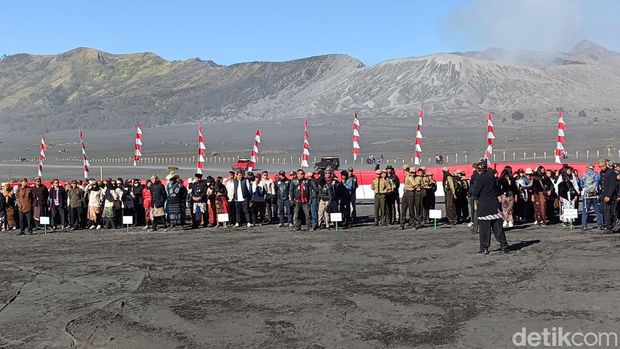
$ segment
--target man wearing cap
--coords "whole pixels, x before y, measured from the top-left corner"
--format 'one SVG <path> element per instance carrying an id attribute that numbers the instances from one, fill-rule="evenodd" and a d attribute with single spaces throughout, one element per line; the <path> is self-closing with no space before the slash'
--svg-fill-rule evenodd
<path id="1" fill-rule="evenodd" d="M 20 180 L 20 185 L 18 189 L 16 194 L 20 226 L 20 231 L 19 235 L 24 235 L 26 227 L 28 230 L 28 234 L 33 235 L 33 222 L 32 211 L 34 200 L 35 200 L 34 195 L 32 188 L 28 185 L 28 181 L 25 177 Z"/>
<path id="2" fill-rule="evenodd" d="M 393 183 L 393 187 L 391 192 L 387 193 L 385 197 L 386 203 L 386 213 L 389 224 L 395 224 L 398 222 L 400 213 L 400 198 L 399 193 L 400 181 L 396 174 L 392 165 L 387 165 L 386 168 L 387 174 L 387 178 Z"/>
<path id="3" fill-rule="evenodd" d="M 455 204 L 457 215 L 457 223 L 465 223 L 469 215 L 468 203 L 467 196 L 470 186 L 470 184 L 466 177 L 465 170 L 459 169 L 455 172 L 455 176 L 456 196 Z"/>
<path id="4" fill-rule="evenodd" d="M 456 194 L 456 190 L 455 181 L 453 175 L 449 171 L 448 167 L 443 167 L 443 184 L 445 197 L 445 202 L 446 216 L 448 221 L 448 225 L 456 224 L 456 209 L 455 202 L 457 197 Z"/>
<path id="5" fill-rule="evenodd" d="M 290 201 L 290 180 L 286 176 L 286 172 L 283 170 L 279 170 L 278 178 L 275 184 L 276 195 L 278 211 L 279 227 L 283 227 L 285 222 L 285 218 L 287 219 L 289 227 L 293 227 L 292 220 L 292 215 L 290 209 L 291 208 Z"/>
<path id="6" fill-rule="evenodd" d="M 388 177 L 387 179 L 387 172 L 384 170 L 376 170 L 377 178 L 374 179 L 371 184 L 371 189 L 374 193 L 374 212 L 375 226 L 377 226 L 381 223 L 384 225 L 388 225 L 388 220 L 386 214 L 386 194 L 393 192 L 394 185 Z"/>
<path id="7" fill-rule="evenodd" d="M 408 168 L 404 182 L 404 190 L 401 205 L 400 223 L 401 229 L 405 229 L 405 222 L 407 215 L 407 210 L 409 213 L 409 227 L 413 227 L 415 225 L 417 230 L 421 227 L 422 207 L 421 196 L 420 194 L 423 190 L 423 177 L 418 174 L 414 168 Z"/>
<path id="8" fill-rule="evenodd" d="M 603 219 L 601 210 L 600 195 L 600 190 L 601 176 L 594 170 L 595 168 L 593 164 L 589 164 L 586 172 L 579 180 L 579 185 L 582 189 L 583 204 L 582 207 L 582 222 L 581 229 L 586 231 L 589 217 L 589 210 L 593 209 L 595 213 L 596 221 L 599 230 L 603 230 Z"/>
<path id="9" fill-rule="evenodd" d="M 84 191 L 78 186 L 78 182 L 74 179 L 71 183 L 71 187 L 67 193 L 68 199 L 69 211 L 69 215 L 70 225 L 72 230 L 78 230 L 82 224 L 83 218 L 82 214 L 84 203 Z"/>
<path id="10" fill-rule="evenodd" d="M 422 166 L 423 167 L 418 168 L 417 173 L 421 174 L 423 182 L 422 205 L 422 222 L 425 224 L 430 224 L 429 212 L 431 209 L 435 209 L 435 202 L 436 200 L 435 193 L 437 189 L 437 185 L 432 173 L 426 173 L 426 167 Z"/>
<path id="11" fill-rule="evenodd" d="M 208 202 L 207 192 L 208 190 L 208 184 L 206 180 L 203 180 L 203 175 L 200 173 L 196 173 L 192 182 L 189 186 L 189 202 L 191 209 L 192 217 L 192 229 L 196 229 L 202 224 L 203 226 L 207 224 L 208 220 L 207 216 L 208 210 L 207 206 Z"/>
<path id="12" fill-rule="evenodd" d="M 358 179 L 356 175 L 355 176 L 353 167 L 349 167 L 347 171 L 349 176 L 348 179 L 350 182 L 352 189 L 350 190 L 351 192 L 351 213 L 350 218 L 352 223 L 355 223 L 357 215 L 356 214 L 356 191 L 358 187 Z"/>
<path id="13" fill-rule="evenodd" d="M 49 191 L 49 207 L 51 208 L 50 223 L 52 230 L 56 230 L 57 226 L 56 225 L 57 218 L 61 225 L 61 230 L 64 230 L 66 225 L 67 225 L 65 212 L 67 200 L 67 194 L 63 186 L 60 185 L 58 179 L 54 179 L 52 182 L 52 187 Z"/>
<path id="14" fill-rule="evenodd" d="M 289 196 L 295 204 L 294 212 L 293 214 L 295 227 L 297 231 L 301 230 L 301 212 L 303 212 L 306 224 L 306 229 L 309 230 L 313 227 L 311 226 L 310 203 L 310 192 L 309 183 L 305 176 L 305 171 L 302 169 L 298 169 L 296 176 L 290 183 L 289 188 Z"/>
<path id="15" fill-rule="evenodd" d="M 491 239 L 491 230 L 504 253 L 509 253 L 509 248 L 502 225 L 503 217 L 499 200 L 499 188 L 495 177 L 493 171 L 487 171 L 487 162 L 479 162 L 477 165 L 477 171 L 479 175 L 476 180 L 471 193 L 477 202 L 477 208 L 476 212 L 479 226 L 480 253 L 489 254 L 489 250 Z"/>
<path id="16" fill-rule="evenodd" d="M 618 195 L 618 184 L 616 172 L 608 166 L 609 160 L 603 159 L 597 162 L 601 175 L 601 186 L 602 210 L 606 232 L 611 232 L 616 218 L 616 202 Z"/>

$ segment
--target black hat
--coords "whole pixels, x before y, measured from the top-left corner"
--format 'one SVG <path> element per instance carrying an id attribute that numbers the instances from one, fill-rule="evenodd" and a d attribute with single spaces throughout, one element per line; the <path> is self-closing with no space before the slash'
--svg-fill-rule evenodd
<path id="1" fill-rule="evenodd" d="M 393 166 L 391 165 L 387 165 L 386 167 L 386 171 L 388 169 L 393 169 Z"/>
<path id="2" fill-rule="evenodd" d="M 204 176 L 200 173 L 195 173 L 195 178 L 200 178 L 200 179 Z"/>
<path id="3" fill-rule="evenodd" d="M 287 174 L 286 173 L 284 170 L 280 170 L 278 173 L 278 174 L 283 176 Z"/>

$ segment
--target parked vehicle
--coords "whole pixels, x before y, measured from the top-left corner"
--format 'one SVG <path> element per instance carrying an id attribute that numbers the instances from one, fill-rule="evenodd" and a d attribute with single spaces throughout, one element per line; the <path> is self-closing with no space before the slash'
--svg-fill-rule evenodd
<path id="1" fill-rule="evenodd" d="M 339 168 L 339 157 L 329 156 L 323 156 L 325 157 L 321 157 L 320 161 L 316 163 L 315 164 L 315 170 L 323 170 L 329 167 L 333 170 L 338 170 Z"/>
<path id="2" fill-rule="evenodd" d="M 250 163 L 250 159 L 239 159 L 233 164 L 232 169 L 235 170 L 240 170 L 247 171 L 249 167 Z"/>

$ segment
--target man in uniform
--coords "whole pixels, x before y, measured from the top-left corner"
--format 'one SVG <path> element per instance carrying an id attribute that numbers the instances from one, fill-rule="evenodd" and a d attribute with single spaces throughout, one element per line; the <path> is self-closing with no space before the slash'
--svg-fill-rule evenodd
<path id="1" fill-rule="evenodd" d="M 393 188 L 391 192 L 386 195 L 386 210 L 388 222 L 390 224 L 395 224 L 399 221 L 400 207 L 400 200 L 399 193 L 400 181 L 395 172 L 393 166 L 390 165 L 386 166 L 387 177 L 393 184 Z"/>
<path id="2" fill-rule="evenodd" d="M 448 167 L 443 167 L 443 182 L 445 203 L 446 215 L 448 221 L 447 224 L 450 225 L 456 224 L 456 204 L 455 206 L 456 198 L 456 188 L 455 181 L 453 175 L 449 171 Z"/>
<path id="3" fill-rule="evenodd" d="M 381 223 L 387 226 L 388 224 L 388 218 L 386 214 L 386 195 L 393 192 L 394 186 L 392 182 L 387 176 L 387 172 L 384 170 L 377 170 L 376 172 L 377 176 L 371 184 L 371 189 L 375 193 L 374 200 L 375 222 L 375 226 L 377 226 Z"/>
<path id="4" fill-rule="evenodd" d="M 401 206 L 400 223 L 401 229 L 405 229 L 405 223 L 407 216 L 407 210 L 409 213 L 409 227 L 413 227 L 415 216 L 414 209 L 415 184 L 414 186 L 415 176 L 415 169 L 410 169 L 409 165 L 404 165 L 403 168 L 405 176 L 403 184 L 404 188 L 403 195 L 401 201 Z"/>

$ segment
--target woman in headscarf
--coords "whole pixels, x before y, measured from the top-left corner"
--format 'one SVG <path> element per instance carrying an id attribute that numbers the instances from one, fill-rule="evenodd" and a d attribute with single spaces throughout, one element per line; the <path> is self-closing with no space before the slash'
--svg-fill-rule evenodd
<path id="1" fill-rule="evenodd" d="M 88 226 L 89 229 L 100 229 L 101 227 L 100 219 L 101 211 L 101 203 L 103 199 L 103 191 L 95 180 L 91 179 L 85 190 L 88 204 L 87 214 Z"/>
<path id="2" fill-rule="evenodd" d="M 170 223 L 170 228 L 174 228 L 181 225 L 182 221 L 181 216 L 183 212 L 182 208 L 182 204 L 185 200 L 186 193 L 184 189 L 183 183 L 178 179 L 181 178 L 177 175 L 173 175 L 168 182 L 166 186 L 167 201 L 168 215 L 168 219 Z"/>
<path id="3" fill-rule="evenodd" d="M 544 167 L 540 166 L 536 169 L 531 188 L 532 188 L 532 201 L 534 204 L 535 218 L 534 225 L 539 224 L 544 227 L 547 223 L 547 201 L 548 195 L 551 190 L 553 185 L 547 176 Z"/>
<path id="4" fill-rule="evenodd" d="M 502 213 L 504 218 L 503 227 L 513 227 L 514 223 L 514 216 L 513 212 L 514 204 L 517 199 L 517 195 L 518 189 L 516 181 L 513 177 L 512 166 L 506 166 L 502 172 L 498 183 L 501 196 Z"/>

